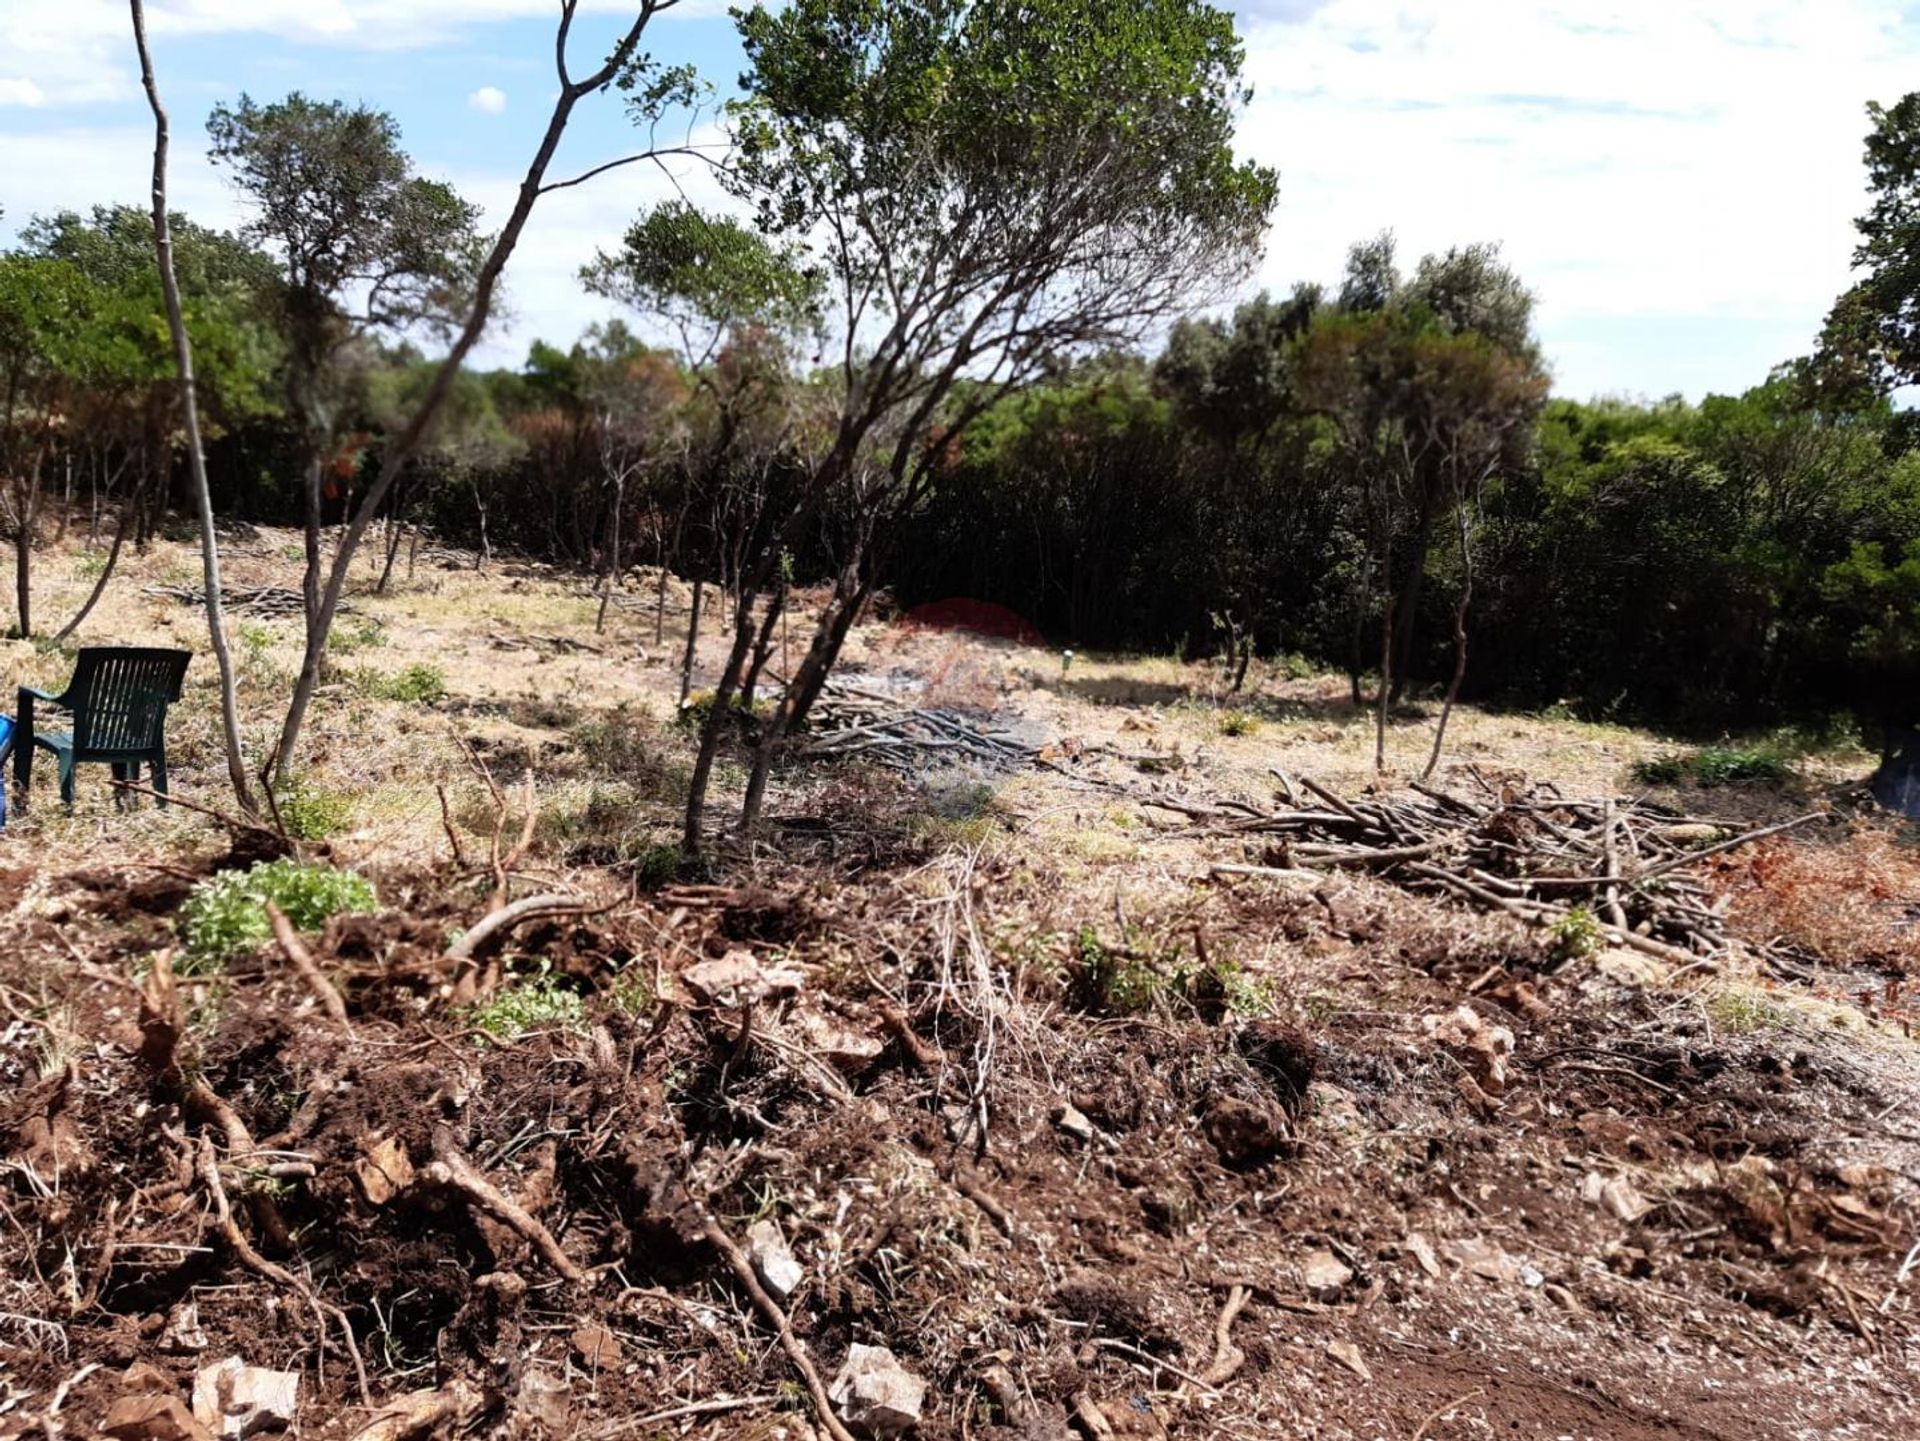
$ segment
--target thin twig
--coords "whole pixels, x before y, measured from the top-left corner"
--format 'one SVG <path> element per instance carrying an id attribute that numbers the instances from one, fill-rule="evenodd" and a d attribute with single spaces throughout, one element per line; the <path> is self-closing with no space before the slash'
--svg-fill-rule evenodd
<path id="1" fill-rule="evenodd" d="M 780 1345 L 809 1392 L 819 1424 L 834 1441 L 856 1441 L 835 1414 L 825 1384 L 805 1344 L 794 1332 L 787 1314 L 760 1283 L 749 1260 L 715 1216 L 703 1206 L 701 1216 L 704 1234 L 726 1261 L 728 1266 L 766 1320 L 774 1326 Z"/>
<path id="2" fill-rule="evenodd" d="M 265 909 L 279 947 L 331 1019 L 343 1027 L 350 1027 L 346 1005 L 339 991 L 319 968 L 312 955 L 285 914 L 272 900 L 265 902 Z"/>
<path id="3" fill-rule="evenodd" d="M 1485 1387 L 1478 1387 L 1442 1405 L 1427 1416 L 1413 1434 L 1409 1441 L 1423 1441 L 1431 1428 L 1449 1412 L 1485 1394 Z"/>
<path id="4" fill-rule="evenodd" d="M 725 1413 L 778 1403 L 781 1398 L 776 1392 L 742 1397 L 723 1397 L 674 1407 L 623 1420 L 589 1434 L 599 1441 L 605 1441 L 663 1422 L 690 1417 Z"/>

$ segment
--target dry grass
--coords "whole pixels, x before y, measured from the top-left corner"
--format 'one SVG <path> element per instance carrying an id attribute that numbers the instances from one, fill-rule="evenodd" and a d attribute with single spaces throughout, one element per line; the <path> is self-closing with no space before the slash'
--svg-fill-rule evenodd
<path id="1" fill-rule="evenodd" d="M 1920 976 L 1920 852 L 1887 826 L 1861 826 L 1844 844 L 1803 844 L 1781 839 L 1760 843 L 1721 865 L 1721 884 L 1732 899 L 1731 919 L 1737 930 L 1757 942 L 1779 941 L 1843 970 L 1866 965 Z"/>

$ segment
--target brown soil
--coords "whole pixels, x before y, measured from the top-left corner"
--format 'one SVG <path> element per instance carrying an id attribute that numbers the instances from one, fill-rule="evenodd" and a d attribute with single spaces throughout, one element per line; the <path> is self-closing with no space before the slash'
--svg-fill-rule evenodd
<path id="1" fill-rule="evenodd" d="M 705 1435 L 806 1434 L 806 1394 L 701 1227 L 708 1211 L 737 1239 L 757 1216 L 777 1217 L 807 1273 L 788 1307 L 797 1337 L 829 1376 L 851 1343 L 883 1344 L 930 1385 L 922 1436 L 1084 1435 L 1094 1407 L 1118 1435 L 1736 1437 L 1901 1434 L 1914 1424 L 1914 1291 L 1893 1281 L 1911 1238 L 1919 1140 L 1875 1035 L 1769 1027 L 1729 1036 L 1682 995 L 1620 987 L 1577 963 L 1551 972 L 1531 935 L 1358 884 L 1334 906 L 1253 886 L 1202 889 L 1126 922 L 1134 946 L 1171 966 L 1181 935 L 1221 952 L 1277 937 L 1290 958 L 1261 981 L 1287 1021 L 1250 1019 L 1194 990 L 1127 1015 L 1080 998 L 1088 937 L 1025 930 L 1042 901 L 1019 865 L 949 855 L 857 882 L 773 867 L 754 889 L 693 889 L 518 933 L 514 963 L 540 958 L 586 1003 L 583 1021 L 495 1042 L 441 1002 L 445 929 L 479 907 L 479 888 L 416 873 L 382 878 L 407 910 L 332 924 L 313 950 L 348 998 L 350 1033 L 327 1020 L 275 950 L 236 963 L 221 982 L 180 981 L 181 1067 L 156 1065 L 131 969 L 161 944 L 184 877 L 42 876 L 38 906 L 7 921 L 4 1157 L 7 1434 L 37 1432 L 54 1390 L 70 1380 L 55 1427 L 86 1435 L 145 1362 L 184 1397 L 197 1367 L 226 1355 L 302 1373 L 309 1434 L 352 1434 L 369 1420 L 347 1354 L 302 1296 L 250 1266 L 213 1224 L 195 1153 L 222 1129 L 186 1092 L 194 1075 L 231 1107 L 257 1147 L 219 1167 L 243 1234 L 352 1324 L 375 1402 L 463 1381 L 461 1426 L 523 1434 L 634 1434 L 632 1418 L 715 1399 L 770 1398 L 704 1419 Z M 742 1009 L 703 1001 L 675 973 L 742 944 L 804 976 L 797 993 Z M 1418 1024 L 1462 1003 L 1517 1034 L 1513 1079 L 1495 1098 Z M 566 1282 L 530 1239 L 429 1168 L 462 1156 L 545 1227 L 582 1275 Z M 1231 1335 L 1245 1362 L 1209 1386 L 1217 1317 L 1236 1285 L 1248 1293 Z M 1315 1251 L 1335 1257 L 1345 1278 L 1311 1291 L 1302 1266 Z M 1615 1210 L 1582 1191 L 1614 1179 L 1629 1200 Z"/>
<path id="2" fill-rule="evenodd" d="M 432 788 L 396 763 L 386 787 L 413 800 L 391 829 L 334 843 L 377 882 L 383 909 L 306 939 L 349 1015 L 337 1024 L 275 944 L 167 990 L 179 907 L 200 877 L 259 856 L 174 813 L 19 830 L 0 876 L 0 1436 L 89 1436 L 131 1394 L 189 1397 L 196 1371 L 226 1357 L 300 1374 L 303 1435 L 803 1438 L 825 1433 L 795 1354 L 830 1381 L 853 1345 L 884 1346 L 926 1385 L 922 1438 L 1713 1438 L 1890 1437 L 1920 1433 L 1920 1197 L 1920 1073 L 1895 945 L 1855 944 L 1906 924 L 1903 898 L 1857 886 L 1847 931 L 1815 925 L 1858 872 L 1882 888 L 1909 863 L 1897 837 L 1794 839 L 1707 868 L 1748 941 L 1787 943 L 1687 975 L 1558 958 L 1542 933 L 1354 875 L 1312 886 L 1208 877 L 1212 861 L 1261 857 L 1142 801 L 1230 795 L 1270 804 L 1269 763 L 1357 791 L 1366 733 L 1331 681 L 1274 681 L 1249 702 L 1265 732 L 1217 732 L 1195 668 L 1060 661 L 993 644 L 873 629 L 859 636 L 856 665 L 938 680 L 1047 733 L 1051 768 L 1000 783 L 977 813 L 929 807 L 929 786 L 846 766 L 795 765 L 781 780 L 771 848 L 693 883 L 652 886 L 625 854 L 596 867 L 598 837 L 544 832 L 512 893 L 571 887 L 596 911 L 527 923 L 465 971 L 444 954 L 486 911 L 494 875 L 446 860 Z M 1639 747 L 1587 729 L 1473 714 L 1448 785 L 1549 775 L 1571 794 L 1604 791 Z M 504 769 L 585 767 L 552 720 L 495 693 L 451 722 Z M 786 1303 L 791 1349 L 722 1250 L 774 1219 L 804 1272 Z M 1514 1036 L 1503 1082 L 1437 1023 L 1463 1007 Z M 767 991 L 750 1002 L 690 968 L 745 954 Z M 1775 819 L 1805 799 L 1748 790 L 1725 802 L 1740 818 Z M 466 857 L 486 857 L 485 805 L 454 791 Z"/>

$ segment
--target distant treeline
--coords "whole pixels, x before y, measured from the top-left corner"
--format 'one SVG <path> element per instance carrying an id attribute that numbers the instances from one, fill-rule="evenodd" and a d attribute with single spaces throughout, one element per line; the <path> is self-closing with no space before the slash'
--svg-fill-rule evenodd
<path id="1" fill-rule="evenodd" d="M 1911 720 L 1920 650 L 1920 455 L 1911 418 L 1859 386 L 1836 394 L 1811 364 L 1785 367 L 1747 394 L 1690 403 L 1551 400 L 1531 326 L 1531 297 L 1488 247 L 1429 257 L 1402 277 L 1386 238 L 1356 247 L 1337 294 L 1310 288 L 1176 326 L 1161 354 L 1069 360 L 945 439 L 938 421 L 912 441 L 938 458 L 911 511 L 862 554 L 903 605 L 964 595 L 1012 607 L 1061 645 L 1236 657 L 1296 653 L 1351 670 L 1359 695 L 1389 660 L 1400 694 L 1445 688 L 1465 623 L 1465 694 L 1530 707 L 1564 702 L 1584 714 L 1714 730 L 1853 712 L 1869 723 Z M 424 534 L 480 550 L 512 549 L 599 573 L 654 562 L 730 587 L 831 435 L 833 373 L 809 371 L 791 341 L 742 329 L 698 366 L 611 323 L 566 350 L 538 344 L 520 369 L 463 374 L 389 509 L 394 563 Z M 23 625 L 33 545 L 74 524 L 142 540 L 181 492 L 167 355 L 140 212 L 108 209 L 36 222 L 0 264 L 0 373 L 13 400 L 1 447 Z M 284 392 L 284 345 L 268 310 L 248 300 L 269 266 L 239 240 L 180 222 L 179 255 L 200 352 L 215 504 L 230 519 L 297 524 L 303 515 L 303 440 Z M 328 514 L 340 516 L 431 374 L 421 353 L 355 341 L 336 368 L 323 481 Z M 785 573 L 801 584 L 832 574 L 862 517 L 851 488 L 799 540 Z"/>

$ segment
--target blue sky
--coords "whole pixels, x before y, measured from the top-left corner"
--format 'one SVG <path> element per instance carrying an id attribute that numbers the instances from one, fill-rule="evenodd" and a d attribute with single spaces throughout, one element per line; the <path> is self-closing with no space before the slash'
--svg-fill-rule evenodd
<path id="1" fill-rule="evenodd" d="M 1611 0 L 1526 4 L 1503 0 L 1244 0 L 1238 5 L 1256 97 L 1241 128 L 1243 149 L 1282 171 L 1282 198 L 1258 285 L 1336 279 L 1347 243 L 1386 227 L 1397 232 L 1405 259 L 1451 244 L 1496 239 L 1539 297 L 1541 335 L 1563 393 L 1690 394 L 1743 388 L 1809 345 L 1827 304 L 1846 281 L 1854 215 L 1861 209 L 1863 106 L 1920 84 L 1920 9 L 1879 0 Z M 148 0 L 157 60 L 177 131 L 173 185 L 178 206 L 204 222 L 237 223 L 238 201 L 204 162 L 202 121 L 211 103 L 245 91 L 269 99 L 293 89 L 373 103 L 395 114 L 418 164 L 497 213 L 508 203 L 552 98 L 552 0 Z M 0 238 L 32 214 L 109 199 L 144 200 L 150 135 L 121 0 L 0 0 Z M 574 283 L 575 270 L 670 182 L 638 168 L 544 200 L 509 273 L 508 313 L 486 342 L 483 363 L 516 363 L 534 336 L 566 342 L 605 311 Z M 662 59 L 692 61 L 724 88 L 741 68 L 732 25 L 717 0 L 687 0 L 649 32 Z M 580 169 L 625 152 L 633 140 L 614 96 L 581 107 L 562 161 Z M 583 69 L 605 50 L 621 0 L 587 0 L 573 51 Z"/>

